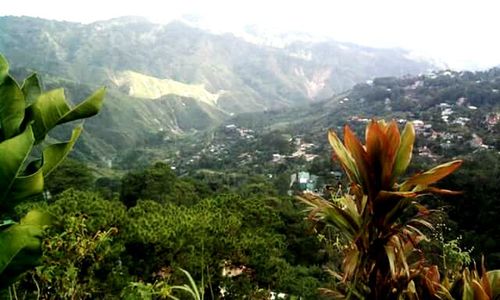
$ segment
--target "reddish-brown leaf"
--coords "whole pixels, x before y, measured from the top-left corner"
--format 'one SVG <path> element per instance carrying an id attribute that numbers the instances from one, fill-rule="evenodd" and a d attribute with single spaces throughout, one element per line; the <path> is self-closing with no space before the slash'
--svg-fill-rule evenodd
<path id="1" fill-rule="evenodd" d="M 416 196 L 416 193 L 412 192 L 398 192 L 384 191 L 380 191 L 374 201 L 375 208 L 377 213 L 386 213 L 392 210 L 396 206 L 400 199 L 407 198 L 411 198 Z"/>
<path id="2" fill-rule="evenodd" d="M 344 128 L 344 142 L 345 146 L 349 152 L 352 156 L 355 162 L 362 181 L 360 183 L 364 190 L 366 192 L 373 195 L 373 191 L 371 189 L 371 185 L 370 166 L 368 162 L 367 154 L 360 141 L 356 137 L 350 128 L 346 125 Z"/>
<path id="3" fill-rule="evenodd" d="M 402 191 L 409 190 L 417 185 L 426 186 L 432 184 L 440 180 L 455 171 L 462 164 L 462 160 L 457 160 L 442 164 L 423 173 L 415 175 L 406 181 L 402 185 Z"/>
<path id="4" fill-rule="evenodd" d="M 488 277 L 486 269 L 484 256 L 482 256 L 481 263 L 482 274 L 481 283 L 482 286 L 487 295 L 492 299 L 493 299 L 493 295 L 492 290 Z"/>
<path id="5" fill-rule="evenodd" d="M 459 195 L 464 193 L 461 191 L 453 191 L 445 189 L 442 189 L 434 187 L 427 187 L 426 189 L 418 193 L 428 193 L 440 195 Z"/>
<path id="6" fill-rule="evenodd" d="M 490 300 L 490 298 L 479 281 L 473 279 L 471 283 L 472 288 L 474 291 L 474 299 L 477 300 Z"/>
<path id="7" fill-rule="evenodd" d="M 425 276 L 429 284 L 428 285 L 433 294 L 437 293 L 437 289 L 439 288 L 440 280 L 440 276 L 438 268 L 436 265 L 432 265 L 427 272 Z"/>
<path id="8" fill-rule="evenodd" d="M 365 133 L 366 149 L 367 157 L 373 172 L 375 178 L 374 178 L 379 188 L 381 183 L 383 164 L 385 156 L 387 152 L 385 148 L 387 143 L 387 138 L 384 132 L 377 121 L 373 120 L 367 125 Z"/>
<path id="9" fill-rule="evenodd" d="M 393 170 L 396 159 L 397 152 L 399 148 L 401 140 L 399 130 L 395 121 L 393 121 L 387 126 L 386 135 L 384 141 L 384 155 L 382 161 L 383 161 L 382 170 L 382 189 L 390 189 L 393 184 Z"/>
<path id="10" fill-rule="evenodd" d="M 385 134 L 380 127 L 378 121 L 372 120 L 367 126 L 365 131 L 365 135 L 366 151 L 370 160 L 372 161 L 380 156 L 380 152 L 381 154 L 383 150 L 383 143 L 382 139 L 385 139 Z"/>

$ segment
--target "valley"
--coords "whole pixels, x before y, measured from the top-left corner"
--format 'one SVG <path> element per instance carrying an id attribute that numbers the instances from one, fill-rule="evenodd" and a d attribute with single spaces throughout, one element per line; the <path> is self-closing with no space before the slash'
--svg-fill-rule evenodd
<path id="1" fill-rule="evenodd" d="M 17 259 L 36 258 L 30 265 L 5 263 L 0 250 L 0 262 L 15 267 L 0 271 L 0 298 L 22 291 L 29 299 L 186 299 L 192 295 L 196 299 L 323 299 L 329 295 L 365 299 L 433 299 L 445 295 L 448 300 L 466 293 L 469 278 L 483 260 L 496 277 L 500 266 L 499 187 L 500 169 L 500 68 L 472 72 L 449 70 L 400 48 L 375 48 L 299 35 L 270 36 L 248 27 L 244 34 L 216 33 L 178 21 L 158 25 L 140 17 L 123 17 L 84 24 L 29 17 L 0 16 L 0 81 L 0 149 L 20 166 L 16 170 L 5 172 L 12 163 L 5 155 L 0 175 L 15 177 L 5 190 L 27 188 L 27 198 L 14 193 L 0 213 L 0 243 L 25 249 Z M 64 115 L 103 85 L 106 89 L 105 103 L 73 114 L 79 117 L 64 125 Z M 31 230 L 21 244 L 2 238 L 21 225 Z M 54 222 L 40 229 L 25 215 L 48 213 Z M 63 88 L 66 99 L 39 96 L 56 88 Z M 21 136 L 26 139 L 26 156 L 19 157 Z M 84 129 L 77 142 L 72 133 L 81 123 Z M 475 281 L 494 286 L 500 277 Z M 44 174 L 44 163 L 55 169 Z M 27 77 L 35 71 L 39 77 Z"/>

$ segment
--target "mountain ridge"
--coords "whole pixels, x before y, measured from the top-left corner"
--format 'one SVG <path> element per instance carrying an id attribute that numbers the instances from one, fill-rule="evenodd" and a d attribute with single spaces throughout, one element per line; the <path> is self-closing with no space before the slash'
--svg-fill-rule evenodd
<path id="1" fill-rule="evenodd" d="M 21 70 L 36 70 L 51 88 L 62 84 L 75 99 L 83 99 L 87 90 L 100 85 L 108 86 L 108 102 L 101 114 L 87 123 L 87 143 L 96 147 L 81 147 L 85 157 L 112 158 L 124 147 L 133 147 L 151 139 L 167 139 L 212 128 L 231 116 L 244 112 L 267 111 L 305 105 L 324 99 L 374 77 L 426 72 L 433 65 L 414 61 L 405 57 L 408 53 L 401 50 L 377 49 L 343 44 L 332 41 L 317 43 L 296 42 L 283 49 L 249 43 L 231 34 L 213 34 L 177 21 L 164 25 L 154 24 L 142 18 L 126 17 L 86 24 L 54 21 L 28 17 L 0 17 L 0 52 L 6 56 L 12 67 Z"/>
<path id="2" fill-rule="evenodd" d="M 142 18 L 126 17 L 85 24 L 53 21 L 26 17 L 0 17 L 0 49 L 17 67 L 28 67 L 85 83 L 100 84 L 106 81 L 107 71 L 132 71 L 159 78 L 171 79 L 188 84 L 206 84 L 208 91 L 227 90 L 226 102 L 237 102 L 230 95 L 235 93 L 240 101 L 247 102 L 237 108 L 245 111 L 278 108 L 284 105 L 295 105 L 327 97 L 350 88 L 354 84 L 374 77 L 413 74 L 427 71 L 433 65 L 414 61 L 405 57 L 407 52 L 397 49 L 378 49 L 366 47 L 352 47 L 351 51 L 345 51 L 346 44 L 332 41 L 317 43 L 296 42 L 284 49 L 255 45 L 230 34 L 216 35 L 177 21 L 162 25 L 152 23 Z M 311 93 L 307 82 L 314 82 L 322 88 L 317 92 Z M 305 52 L 311 59 L 300 57 L 299 52 Z"/>

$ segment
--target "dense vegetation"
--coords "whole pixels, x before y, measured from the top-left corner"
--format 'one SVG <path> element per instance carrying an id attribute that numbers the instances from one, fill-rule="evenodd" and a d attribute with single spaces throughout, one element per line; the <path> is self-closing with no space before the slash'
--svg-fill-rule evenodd
<path id="1" fill-rule="evenodd" d="M 56 126 L 95 115 L 102 105 L 105 89 L 100 89 L 75 107 L 71 107 L 66 100 L 62 88 L 44 92 L 35 73 L 27 77 L 21 86 L 9 73 L 9 66 L 6 60 L 0 53 L 0 215 L 2 219 L 0 226 L 0 289 L 5 289 L 27 270 L 37 265 L 40 258 L 40 244 L 44 228 L 51 223 L 49 214 L 40 210 L 32 210 L 19 220 L 13 212 L 17 204 L 31 197 L 36 197 L 44 192 L 44 178 L 50 174 L 69 153 L 81 133 L 82 127 L 78 126 L 74 128 L 68 141 L 56 143 L 51 143 L 46 141 L 47 136 Z"/>
<path id="2" fill-rule="evenodd" d="M 104 130 L 99 138 L 84 136 L 73 159 L 58 165 L 73 145 L 76 135 L 62 148 L 60 157 L 44 175 L 46 184 L 19 196 L 19 190 L 8 194 L 24 200 L 11 204 L 0 227 L 37 225 L 30 248 L 37 252 L 41 241 L 43 256 L 35 255 L 30 263 L 7 273 L 9 287 L 0 296 L 51 299 L 142 299 L 203 297 L 207 299 L 266 299 L 273 293 L 283 293 L 292 298 L 318 299 L 327 295 L 380 299 L 401 297 L 426 299 L 433 296 L 481 295 L 486 300 L 497 292 L 498 272 L 487 273 L 480 265 L 483 255 L 488 269 L 500 268 L 499 227 L 495 219 L 500 210 L 497 199 L 499 170 L 498 131 L 500 76 L 496 70 L 475 73 L 444 73 L 400 79 L 384 78 L 360 85 L 340 97 L 302 109 L 239 115 L 217 128 L 178 138 L 163 130 L 140 133 L 135 143 L 128 145 L 129 137 L 121 138 L 118 132 Z M 2 78 L 1 99 L 21 99 L 18 111 L 29 112 L 12 127 L 7 112 L 2 115 L 0 149 L 5 162 L 14 151 L 6 142 L 41 122 L 37 114 L 43 99 L 65 99 L 62 92 L 52 98 L 42 93 L 36 77 L 30 77 L 21 87 L 10 76 Z M 407 124 L 398 143 L 376 142 L 380 140 L 398 140 L 400 124 L 369 122 L 365 149 L 357 140 L 371 116 L 387 117 Z M 40 224 L 32 224 L 29 217 L 14 225 L 19 216 L 42 211 L 51 214 L 53 224 L 42 234 Z M 332 131 L 329 139 L 341 164 L 333 162 L 325 133 L 328 127 L 337 128 L 347 122 L 353 129 L 344 131 L 345 149 Z M 303 170 L 315 175 L 313 192 L 325 198 L 302 194 L 300 184 L 291 182 Z M 414 173 L 452 159 L 463 159 L 463 167 L 446 178 L 460 164 L 456 161 L 394 185 L 407 168 Z M 418 205 L 408 200 L 422 193 L 454 194 L 424 186 L 441 179 L 440 186 L 465 192 L 451 197 L 423 196 Z M 384 166 L 384 156 L 399 153 L 395 144 L 401 145 L 404 163 L 390 175 Z M 98 153 L 107 153 L 109 144 L 127 149 L 121 156 L 96 162 L 88 161 Z M 39 164 L 51 162 L 45 159 L 26 166 L 20 163 L 15 174 L 25 178 L 44 168 Z M 121 114 L 120 105 L 110 105 L 101 112 L 109 114 L 117 109 L 115 121 L 128 125 L 135 115 Z M 45 155 L 43 139 L 50 128 L 35 130 L 33 143 L 40 143 L 42 152 L 33 152 L 29 158 Z M 70 96 L 87 93 L 90 88 L 65 81 Z M 49 132 L 48 142 L 67 139 L 68 127 Z M 65 104 L 64 111 L 52 125 L 70 121 L 71 107 L 65 101 L 55 100 Z M 108 122 L 101 116 L 100 123 L 88 124 L 95 130 Z M 0 76 L 7 76 L 6 63 L 0 66 Z M 22 276 L 16 276 L 34 265 L 38 266 Z M 93 113 L 85 114 L 73 113 L 74 117 L 83 118 Z M 420 120 L 429 127 L 416 123 L 412 126 L 411 120 Z M 108 143 L 100 143 L 99 139 L 115 139 Z M 415 159 L 413 165 L 407 165 L 412 154 Z M 346 186 L 351 186 L 350 194 L 344 194 Z M 294 194 L 302 195 L 303 202 L 298 201 Z M 83 103 L 95 102 L 95 95 Z M 342 213 L 347 207 L 352 216 Z M 27 118 L 34 117 L 33 126 Z M 49 80 L 50 87 L 58 83 Z M 343 167 L 347 174 L 338 173 Z"/>
<path id="3" fill-rule="evenodd" d="M 227 298 L 240 298 L 244 295 L 265 294 L 272 290 L 310 298 L 317 294 L 317 288 L 327 279 L 321 268 L 328 257 L 320 242 L 303 219 L 300 206 L 293 198 L 279 196 L 266 179 L 256 176 L 235 187 L 224 184 L 221 177 L 218 183 L 188 178 L 178 178 L 167 165 L 159 163 L 140 172 L 128 173 L 120 182 L 121 187 L 117 193 L 113 185 L 101 185 L 99 191 L 70 189 L 54 196 L 49 200 L 41 200 L 28 205 L 46 209 L 58 218 L 56 224 L 48 233 L 44 246 L 44 264 L 18 284 L 19 291 L 37 294 L 37 284 L 43 297 L 96 298 L 117 297 L 121 294 L 148 292 L 152 295 L 159 291 L 162 281 L 169 286 L 185 282 L 185 278 L 179 267 L 188 270 L 198 283 L 203 278 L 207 295 L 220 295 L 222 288 Z M 240 275 L 233 277 L 221 275 L 223 267 Z M 68 182 L 68 173 L 61 173 L 62 178 L 52 176 L 51 180 Z M 74 180 L 81 178 L 76 170 Z M 27 205 L 17 208 L 23 211 Z"/>
<path id="4" fill-rule="evenodd" d="M 463 191 L 461 195 L 445 199 L 434 197 L 425 200 L 433 208 L 441 207 L 446 213 L 447 228 L 444 233 L 447 239 L 453 239 L 458 236 L 462 237 L 461 246 L 471 250 L 471 254 L 478 262 L 483 254 L 491 268 L 500 268 L 500 227 L 494 219 L 500 212 L 498 201 L 498 175 L 500 171 L 499 139 L 500 135 L 500 74 L 496 68 L 485 72 L 459 72 L 445 71 L 416 77 L 398 78 L 379 78 L 368 84 L 359 84 L 347 93 L 328 101 L 301 108 L 295 108 L 281 111 L 239 115 L 229 121 L 205 141 L 202 148 L 191 152 L 186 151 L 183 160 L 172 160 L 178 170 L 190 170 L 208 166 L 216 170 L 233 170 L 240 173 L 260 173 L 273 175 L 272 181 L 279 187 L 290 180 L 290 175 L 302 169 L 320 176 L 324 183 L 336 183 L 336 178 L 330 173 L 341 170 L 339 166 L 331 162 L 330 147 L 324 135 L 330 127 L 339 130 L 347 123 L 360 136 L 364 135 L 364 128 L 369 119 L 374 117 L 404 121 L 421 120 L 424 125 L 416 126 L 416 136 L 413 161 L 410 170 L 416 172 L 427 169 L 435 164 L 455 159 L 462 159 L 465 165 L 455 173 L 444 179 L 443 185 L 451 189 Z M 296 144 L 300 140 L 300 144 L 314 143 L 304 153 L 311 155 L 312 160 L 306 161 L 305 156 L 289 156 L 301 147 Z M 240 130 L 251 130 L 253 138 L 242 137 L 237 130 L 229 130 L 226 124 L 233 124 Z M 274 141 L 261 148 L 263 140 L 272 135 Z M 276 152 L 287 157 L 273 162 L 273 156 Z M 446 121 L 442 117 L 448 108 L 451 112 Z M 289 141 L 290 150 L 281 146 L 284 141 Z M 248 156 L 253 159 L 241 159 Z M 286 185 L 281 190 L 288 190 Z"/>

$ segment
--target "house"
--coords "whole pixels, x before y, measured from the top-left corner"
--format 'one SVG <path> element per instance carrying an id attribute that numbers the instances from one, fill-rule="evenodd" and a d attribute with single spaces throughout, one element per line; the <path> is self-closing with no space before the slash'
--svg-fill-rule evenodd
<path id="1" fill-rule="evenodd" d="M 470 142 L 471 147 L 475 148 L 479 148 L 483 147 L 483 139 L 476 134 L 474 133 L 473 132 L 472 139 Z"/>
<path id="2" fill-rule="evenodd" d="M 338 171 L 331 171 L 330 174 L 334 176 L 333 177 L 338 181 L 341 180 L 342 176 L 342 173 Z"/>
<path id="3" fill-rule="evenodd" d="M 291 175 L 290 186 L 291 189 L 296 191 L 309 192 L 316 192 L 317 190 L 317 186 L 318 176 L 310 174 L 309 172 L 300 171 L 295 173 Z"/>
<path id="4" fill-rule="evenodd" d="M 500 113 L 489 113 L 485 118 L 485 123 L 489 129 L 493 128 L 496 124 L 500 122 Z"/>

